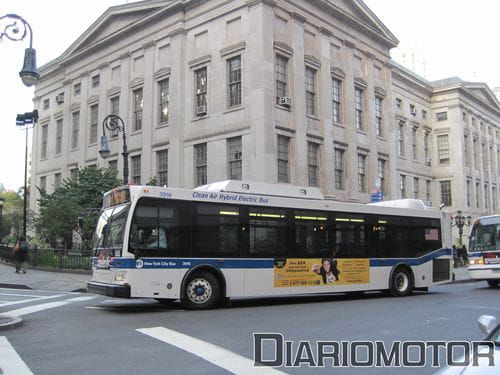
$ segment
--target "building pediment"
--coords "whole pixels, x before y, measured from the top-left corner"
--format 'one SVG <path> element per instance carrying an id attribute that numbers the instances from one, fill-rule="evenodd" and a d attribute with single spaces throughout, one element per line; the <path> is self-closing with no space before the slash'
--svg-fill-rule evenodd
<path id="1" fill-rule="evenodd" d="M 80 53 L 116 36 L 121 35 L 128 29 L 145 21 L 149 17 L 176 3 L 176 0 L 155 0 L 151 1 L 144 1 L 110 7 L 58 58 L 45 65 L 40 68 L 41 71 L 48 70 L 55 65 L 61 63 Z"/>
<path id="2" fill-rule="evenodd" d="M 472 83 L 466 82 L 468 83 L 464 83 L 464 87 L 470 91 L 474 95 L 482 100 L 486 102 L 490 105 L 500 109 L 500 103 L 490 88 L 484 83 Z"/>
<path id="3" fill-rule="evenodd" d="M 360 27 L 364 28 L 368 32 L 379 39 L 390 48 L 395 47 L 399 44 L 398 39 L 392 33 L 369 8 L 365 5 L 363 1 L 359 0 L 307 0 L 307 2 L 315 5 L 325 12 L 330 14 L 335 17 L 342 19 L 349 23 L 353 23 Z"/>

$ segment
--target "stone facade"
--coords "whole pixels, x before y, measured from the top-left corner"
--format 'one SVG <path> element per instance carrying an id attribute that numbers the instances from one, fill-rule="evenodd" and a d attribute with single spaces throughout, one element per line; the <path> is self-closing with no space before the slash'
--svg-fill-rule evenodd
<path id="1" fill-rule="evenodd" d="M 380 177 L 386 199 L 415 196 L 438 206 L 441 200 L 441 181 L 451 181 L 451 208 L 479 214 L 498 211 L 499 133 L 500 105 L 485 84 L 458 81 L 428 82 L 390 60 L 389 51 L 399 43 L 394 36 L 360 0 L 237 0 L 215 1 L 179 0 L 139 2 L 110 8 L 60 57 L 41 68 L 42 77 L 36 88 L 35 105 L 41 115 L 33 136 L 32 184 L 51 191 L 59 181 L 71 177 L 77 168 L 87 165 L 113 166 L 122 172 L 121 137 L 109 133 L 111 156 L 104 161 L 98 154 L 103 120 L 110 113 L 118 114 L 125 121 L 130 159 L 130 181 L 145 183 L 152 177 L 175 187 L 192 187 L 201 183 L 235 178 L 265 182 L 319 186 L 325 196 L 338 200 L 367 202 Z M 487 165 L 464 162 L 464 134 L 469 134 L 467 141 L 477 140 L 488 152 Z M 483 190 L 483 199 L 478 209 L 473 198 L 468 207 L 465 197 L 467 180 L 478 181 Z M 448 134 L 448 161 L 442 136 L 438 155 L 437 136 Z M 484 205 L 484 188 L 487 184 L 488 207 Z M 447 113 L 447 120 L 437 121 L 437 114 Z M 37 194 L 32 194 L 31 207 L 35 209 Z M 405 189 L 401 189 L 401 175 L 405 176 Z"/>

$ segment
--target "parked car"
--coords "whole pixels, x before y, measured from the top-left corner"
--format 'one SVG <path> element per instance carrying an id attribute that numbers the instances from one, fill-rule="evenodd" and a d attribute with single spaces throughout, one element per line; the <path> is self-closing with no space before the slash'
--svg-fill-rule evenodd
<path id="1" fill-rule="evenodd" d="M 457 366 L 451 367 L 451 366 L 437 372 L 437 374 L 444 375 L 491 375 L 500 373 L 500 325 L 494 316 L 482 315 L 478 320 L 479 327 L 482 332 L 486 334 L 484 341 L 493 341 L 495 345 L 494 352 L 494 366 L 489 366 L 489 359 L 482 357 L 478 359 L 478 365 L 474 366 L 474 361 L 472 357 L 468 366 Z M 480 354 L 489 349 L 485 347 L 479 350 Z"/>

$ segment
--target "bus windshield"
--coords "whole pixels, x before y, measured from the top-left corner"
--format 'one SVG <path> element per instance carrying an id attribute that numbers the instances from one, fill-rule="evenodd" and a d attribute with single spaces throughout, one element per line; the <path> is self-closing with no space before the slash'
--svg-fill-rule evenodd
<path id="1" fill-rule="evenodd" d="M 95 235 L 95 243 L 94 247 L 95 251 L 95 256 L 103 257 L 116 256 L 120 256 L 123 246 L 125 227 L 127 217 L 130 205 L 126 204 L 110 208 L 103 210 L 98 220 Z"/>
<path id="2" fill-rule="evenodd" d="M 470 241 L 469 251 L 491 251 L 500 250 L 500 222 L 497 218 L 496 222 L 491 222 L 487 220 L 482 220 L 477 222 L 474 226 L 471 232 Z"/>

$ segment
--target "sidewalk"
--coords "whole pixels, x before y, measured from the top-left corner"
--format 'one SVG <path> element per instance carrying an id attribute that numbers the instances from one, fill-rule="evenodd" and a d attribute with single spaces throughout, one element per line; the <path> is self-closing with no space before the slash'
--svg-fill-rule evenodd
<path id="1" fill-rule="evenodd" d="M 91 274 L 82 274 L 62 272 L 52 271 L 44 271 L 32 269 L 28 269 L 27 274 L 19 273 L 15 273 L 15 268 L 11 265 L 0 262 L 0 287 L 13 287 L 40 290 L 56 291 L 61 292 L 82 292 L 86 290 L 86 282 L 91 279 Z"/>

